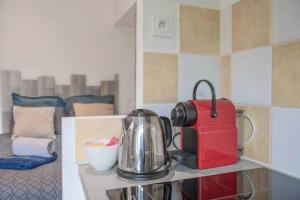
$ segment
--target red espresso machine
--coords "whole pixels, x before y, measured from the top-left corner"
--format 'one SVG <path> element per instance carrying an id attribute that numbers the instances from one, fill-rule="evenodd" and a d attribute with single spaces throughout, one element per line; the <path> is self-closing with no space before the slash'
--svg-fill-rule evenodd
<path id="1" fill-rule="evenodd" d="M 172 158 L 191 168 L 198 169 L 204 169 L 216 167 L 233 164 L 237 162 L 238 135 L 237 134 L 235 108 L 233 104 L 230 100 L 222 98 L 220 99 L 216 99 L 215 90 L 211 82 L 207 80 L 200 80 L 195 85 L 193 92 L 193 99 L 186 102 L 179 102 L 172 111 L 171 115 L 172 125 L 175 127 L 181 127 L 180 137 L 181 145 L 181 149 L 171 151 Z M 202 82 L 206 83 L 210 88 L 212 95 L 212 100 L 201 100 L 196 98 L 196 94 L 198 86 Z"/>

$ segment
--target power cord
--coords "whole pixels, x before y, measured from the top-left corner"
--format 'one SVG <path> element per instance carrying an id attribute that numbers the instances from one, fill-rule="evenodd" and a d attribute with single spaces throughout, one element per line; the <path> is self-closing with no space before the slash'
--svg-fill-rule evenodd
<path id="1" fill-rule="evenodd" d="M 247 195 L 241 195 L 239 196 L 239 200 L 251 200 L 254 196 L 255 191 L 254 188 L 254 184 L 250 176 L 247 171 L 243 171 L 243 173 L 247 178 L 250 184 L 251 189 L 251 193 Z"/>
<path id="2" fill-rule="evenodd" d="M 180 150 L 178 147 L 175 142 L 175 138 L 181 134 L 180 132 L 179 132 L 175 134 L 172 139 L 172 143 L 174 147 L 178 150 Z"/>

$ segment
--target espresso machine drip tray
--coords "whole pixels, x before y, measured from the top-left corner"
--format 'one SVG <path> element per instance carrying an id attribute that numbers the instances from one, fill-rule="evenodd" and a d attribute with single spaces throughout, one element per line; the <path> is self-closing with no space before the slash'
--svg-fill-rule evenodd
<path id="1" fill-rule="evenodd" d="M 209 200 L 216 199 L 229 200 L 242 199 L 244 200 L 249 199 L 264 200 L 279 199 L 300 200 L 300 180 L 275 172 L 265 168 L 260 168 L 244 171 L 232 172 L 228 173 L 189 179 L 170 182 L 150 184 L 151 185 L 140 185 L 136 186 L 110 190 L 106 191 L 107 195 L 110 200 Z"/>

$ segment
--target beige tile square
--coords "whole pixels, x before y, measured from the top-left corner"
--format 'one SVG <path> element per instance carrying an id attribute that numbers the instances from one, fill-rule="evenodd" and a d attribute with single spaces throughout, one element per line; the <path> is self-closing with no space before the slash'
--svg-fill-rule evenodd
<path id="1" fill-rule="evenodd" d="M 271 23 L 272 19 L 272 0 L 241 0 L 241 1 L 233 5 L 232 12 L 232 42 L 233 42 L 232 46 L 233 52 L 270 45 L 271 41 L 271 33 L 272 27 Z"/>
<path id="2" fill-rule="evenodd" d="M 76 133 L 75 142 L 75 146 L 76 150 L 75 151 L 76 161 L 79 162 L 85 162 L 87 161 L 84 148 L 85 147 L 85 143 L 92 140 L 105 139 L 109 139 L 114 136 L 120 138 L 122 130 L 122 123 L 121 118 L 99 118 L 91 119 L 93 118 L 82 119 L 78 118 L 80 119 L 76 119 L 75 131 Z"/>
<path id="3" fill-rule="evenodd" d="M 221 65 L 220 71 L 221 77 L 221 97 L 222 97 L 226 98 L 231 99 L 231 57 L 229 56 L 225 56 L 221 57 L 220 65 Z"/>
<path id="4" fill-rule="evenodd" d="M 284 106 L 300 107 L 300 41 L 294 41 L 294 42 L 273 46 L 273 59 L 272 80 L 272 101 L 273 105 Z"/>
<path id="5" fill-rule="evenodd" d="M 144 103 L 154 104 L 155 103 L 173 103 L 177 102 L 178 92 L 178 56 L 175 54 L 155 53 L 145 52 L 144 55 Z"/>
<path id="6" fill-rule="evenodd" d="M 197 7 L 182 5 L 180 5 L 180 52 L 183 53 L 199 54 L 206 55 L 219 55 L 220 49 L 220 11 L 212 9 Z"/>
<path id="7" fill-rule="evenodd" d="M 266 107 L 262 107 L 249 105 L 237 105 L 237 108 L 244 110 L 244 113 L 254 122 L 255 128 L 255 135 L 253 139 L 248 143 L 244 145 L 244 156 L 267 164 L 270 163 L 270 146 L 271 148 L 270 139 L 270 121 L 271 113 L 270 108 Z M 250 137 L 251 129 L 250 123 L 246 120 L 244 120 L 243 129 L 243 136 L 245 140 Z"/>

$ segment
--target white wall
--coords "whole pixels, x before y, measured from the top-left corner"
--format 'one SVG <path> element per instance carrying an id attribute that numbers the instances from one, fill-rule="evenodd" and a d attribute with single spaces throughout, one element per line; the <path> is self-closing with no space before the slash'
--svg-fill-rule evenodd
<path id="1" fill-rule="evenodd" d="M 220 10 L 220 52 L 221 56 L 228 55 L 230 55 L 232 52 L 232 6 L 228 6 L 223 9 Z"/>
<path id="2" fill-rule="evenodd" d="M 219 0 L 219 8 L 222 9 L 234 4 L 240 1 L 241 0 Z"/>
<path id="3" fill-rule="evenodd" d="M 211 81 L 214 86 L 217 98 L 219 97 L 220 91 L 220 65 L 218 57 L 214 56 L 199 55 L 185 54 L 180 54 L 179 57 L 178 72 L 179 70 L 178 99 L 180 101 L 186 101 L 192 99 L 193 91 L 196 82 L 200 80 L 205 79 Z M 197 98 L 202 99 L 211 99 L 211 91 L 209 87 L 204 84 L 200 84 L 197 90 Z"/>
<path id="4" fill-rule="evenodd" d="M 280 170 L 287 172 L 296 176 L 300 177 L 300 160 L 298 154 L 300 141 L 299 126 L 300 108 L 294 108 L 272 107 L 272 166 Z"/>
<path id="5" fill-rule="evenodd" d="M 70 79 L 70 74 L 75 73 L 87 75 L 88 84 L 93 84 L 98 85 L 100 80 L 109 79 L 113 79 L 114 73 L 120 73 L 120 109 L 121 113 L 125 113 L 134 106 L 135 96 L 135 29 L 118 28 L 113 26 L 114 22 L 114 8 L 113 1 L 109 0 L 61 0 L 57 1 L 35 0 L 28 0 L 24 1 L 16 0 L 0 0 L 0 69 L 21 70 L 24 78 L 29 79 L 33 79 L 40 75 L 51 75 L 55 76 L 58 83 L 63 84 L 69 83 Z"/>
<path id="6" fill-rule="evenodd" d="M 116 22 L 120 20 L 130 9 L 136 2 L 138 0 L 114 0 L 114 21 Z"/>
<path id="7" fill-rule="evenodd" d="M 235 53 L 231 55 L 231 90 L 232 96 L 231 98 L 234 103 L 243 104 L 261 105 L 270 106 L 272 102 L 272 93 L 271 95 L 272 87 L 272 47 L 264 47 L 260 48 L 257 48 Z"/>
<path id="8" fill-rule="evenodd" d="M 144 1 L 142 0 L 138 0 L 137 3 L 137 8 L 136 12 L 137 16 L 136 31 L 136 51 L 137 49 L 136 56 L 136 103 L 136 107 L 138 108 L 142 108 L 143 106 L 143 59 L 144 61 L 143 54 L 144 56 L 143 49 L 143 31 L 144 33 L 143 26 L 143 14 L 144 4 L 143 6 Z"/>
<path id="9" fill-rule="evenodd" d="M 273 35 L 273 43 L 277 43 L 294 40 L 298 40 L 300 35 L 300 22 L 299 18 L 300 8 L 300 1 L 298 0 L 273 0 L 273 25 L 272 23 L 273 32 L 272 37 Z"/>

